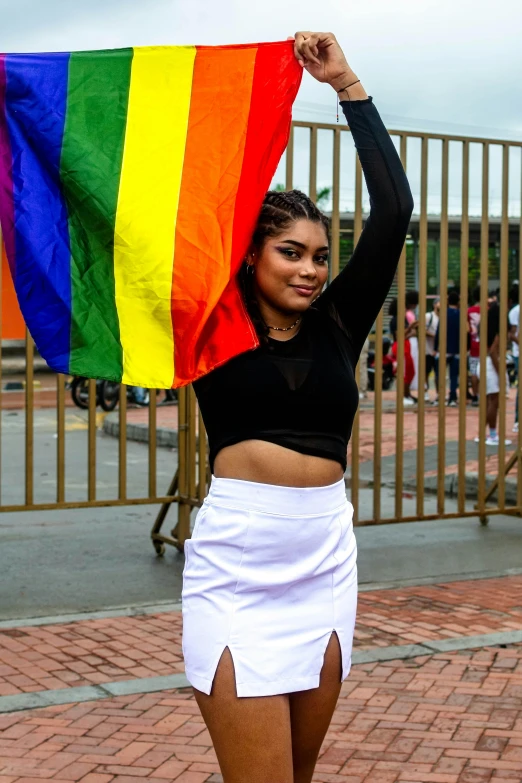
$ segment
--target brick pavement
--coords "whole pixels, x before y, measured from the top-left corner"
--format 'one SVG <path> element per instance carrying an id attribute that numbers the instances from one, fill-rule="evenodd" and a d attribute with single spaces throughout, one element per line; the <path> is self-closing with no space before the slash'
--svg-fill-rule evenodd
<path id="1" fill-rule="evenodd" d="M 0 631 L 0 696 L 170 674 L 184 671 L 181 650 L 181 612 L 168 612 L 138 616 L 83 620 L 61 624 L 19 627 Z M 360 592 L 354 644 L 357 649 L 393 646 L 464 636 L 471 636 L 522 629 L 522 575 L 499 578 Z"/>
<path id="2" fill-rule="evenodd" d="M 315 783 L 521 783 L 522 775 L 522 645 L 512 645 L 506 648 L 439 654 L 414 659 L 354 666 L 348 680 L 344 684 L 335 715 L 324 743 L 314 779 Z M 189 689 L 152 694 L 120 697 L 105 701 L 68 705 L 0 716 L 0 783 L 36 783 L 45 779 L 59 783 L 164 783 L 165 779 L 182 783 L 217 783 L 222 780 L 209 737 Z"/>

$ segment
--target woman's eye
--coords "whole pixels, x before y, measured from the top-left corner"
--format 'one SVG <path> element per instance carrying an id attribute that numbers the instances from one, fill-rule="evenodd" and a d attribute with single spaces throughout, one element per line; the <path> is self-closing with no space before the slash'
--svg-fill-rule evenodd
<path id="1" fill-rule="evenodd" d="M 294 259 L 299 257 L 295 250 L 290 249 L 286 248 L 282 248 L 281 251 L 284 255 L 290 258 Z"/>
<path id="2" fill-rule="evenodd" d="M 323 265 L 328 263 L 328 256 L 324 255 L 325 256 L 320 256 L 316 257 L 316 263 Z"/>

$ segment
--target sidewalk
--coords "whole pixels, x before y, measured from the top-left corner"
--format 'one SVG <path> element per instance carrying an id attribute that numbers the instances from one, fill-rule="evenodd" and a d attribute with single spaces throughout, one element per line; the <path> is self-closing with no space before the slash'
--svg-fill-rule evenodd
<path id="1" fill-rule="evenodd" d="M 342 690 L 334 720 L 325 741 L 314 781 L 329 783 L 502 783 L 522 780 L 522 575 L 500 578 L 361 592 L 352 671 Z M 169 611 L 147 610 L 133 617 L 101 612 L 73 621 L 64 617 L 17 626 L 15 621 L 0 624 L 0 753 L 0 783 L 34 783 L 45 778 L 60 783 L 131 783 L 173 780 L 177 783 L 217 783 L 221 778 L 211 743 L 185 678 L 181 653 L 181 613 L 176 606 Z"/>

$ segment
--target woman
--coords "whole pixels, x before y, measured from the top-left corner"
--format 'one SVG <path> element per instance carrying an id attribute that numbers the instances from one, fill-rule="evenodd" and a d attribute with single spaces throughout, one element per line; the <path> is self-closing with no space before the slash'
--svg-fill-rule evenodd
<path id="1" fill-rule="evenodd" d="M 435 390 L 437 395 L 438 393 L 436 378 L 436 363 L 435 338 L 438 328 L 440 313 L 440 299 L 435 299 L 433 306 L 433 311 L 426 313 L 426 333 L 425 352 L 426 356 L 425 361 L 425 399 L 430 402 L 429 393 L 429 382 L 432 372 L 435 377 Z"/>
<path id="2" fill-rule="evenodd" d="M 418 321 L 416 313 L 416 309 L 419 303 L 419 296 L 418 291 L 412 290 L 406 292 L 405 303 L 406 308 L 405 315 L 406 320 L 409 327 L 409 338 L 411 358 L 414 366 L 414 375 L 410 385 L 410 391 L 418 391 L 418 367 L 419 355 L 418 332 Z"/>
<path id="3" fill-rule="evenodd" d="M 415 375 L 415 365 L 412 357 L 410 341 L 412 333 L 416 333 L 418 322 L 416 321 L 409 323 L 405 316 L 404 349 L 404 384 L 403 405 L 408 406 L 414 405 L 418 400 L 411 395 L 411 385 Z M 388 314 L 391 318 L 389 325 L 389 329 L 393 339 L 392 350 L 392 355 L 396 365 L 398 357 L 398 342 L 397 338 L 398 334 L 397 330 L 398 326 L 397 316 L 398 312 L 398 305 L 397 298 L 393 298 L 389 303 Z"/>
<path id="4" fill-rule="evenodd" d="M 371 197 L 371 213 L 349 264 L 322 294 L 328 275 L 328 220 L 300 191 L 267 193 L 241 274 L 246 306 L 262 343 L 258 349 L 238 356 L 194 384 L 209 438 L 212 481 L 209 494 L 198 514 L 191 539 L 187 541 L 183 585 L 183 648 L 187 675 L 213 741 L 225 783 L 302 783 L 309 782 L 342 685 L 350 667 L 357 592 L 356 547 L 352 526 L 352 506 L 347 502 L 344 478 L 348 442 L 358 402 L 354 371 L 362 346 L 386 296 L 394 276 L 412 210 L 411 192 L 395 148 L 373 105 L 332 34 L 296 33 L 295 57 L 312 76 L 336 89 L 353 134 Z"/>

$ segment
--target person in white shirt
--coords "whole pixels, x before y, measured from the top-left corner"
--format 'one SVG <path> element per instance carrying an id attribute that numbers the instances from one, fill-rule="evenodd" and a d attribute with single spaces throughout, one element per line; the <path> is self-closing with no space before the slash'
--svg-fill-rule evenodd
<path id="1" fill-rule="evenodd" d="M 440 308 L 440 300 L 436 299 L 433 304 L 433 310 L 426 313 L 426 329 L 425 350 L 426 354 L 425 375 L 425 399 L 429 401 L 429 382 L 432 372 L 435 377 L 435 389 L 437 392 L 436 373 L 436 362 L 435 339 L 439 322 Z"/>
<path id="2" fill-rule="evenodd" d="M 512 342 L 512 355 L 515 362 L 518 385 L 520 382 L 519 377 L 519 321 L 520 305 L 516 304 L 509 312 L 509 323 L 510 327 L 509 336 Z M 519 427 L 518 418 L 518 405 L 519 385 L 518 386 L 515 407 L 515 423 L 513 428 L 513 432 L 517 432 Z M 518 290 L 516 293 L 516 298 L 518 298 Z"/>

